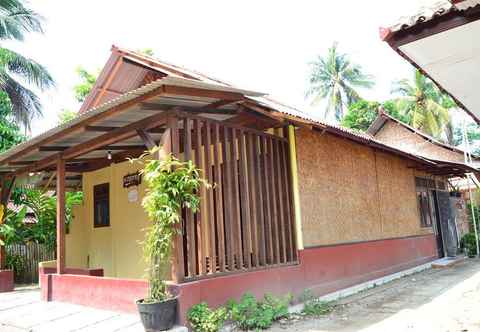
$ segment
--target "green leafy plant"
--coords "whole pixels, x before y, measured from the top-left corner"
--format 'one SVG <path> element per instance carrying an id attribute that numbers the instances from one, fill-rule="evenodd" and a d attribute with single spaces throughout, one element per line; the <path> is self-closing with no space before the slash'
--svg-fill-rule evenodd
<path id="1" fill-rule="evenodd" d="M 328 302 L 322 301 L 313 295 L 310 290 L 305 290 L 300 299 L 304 303 L 304 307 L 302 311 L 303 314 L 309 316 L 317 316 L 324 315 L 328 313 L 333 309 L 332 304 Z"/>
<path id="2" fill-rule="evenodd" d="M 251 293 L 245 293 L 237 304 L 235 300 L 230 300 L 227 306 L 232 319 L 237 327 L 243 330 L 247 330 L 268 329 L 277 319 L 288 317 L 288 306 L 292 299 L 291 294 L 284 297 L 276 298 L 271 295 L 267 294 L 264 296 L 263 300 L 259 301 Z"/>
<path id="3" fill-rule="evenodd" d="M 144 167 L 142 171 L 147 187 L 147 192 L 142 202 L 144 208 L 152 224 L 147 228 L 143 247 L 144 257 L 149 267 L 148 272 L 149 287 L 148 296 L 143 302 L 152 303 L 164 301 L 170 297 L 166 283 L 162 279 L 166 272 L 167 264 L 171 256 L 172 240 L 179 230 L 177 226 L 181 220 L 181 211 L 183 207 L 189 209 L 194 213 L 198 210 L 199 200 L 197 193 L 202 183 L 208 187 L 208 185 L 200 176 L 199 170 L 195 167 L 192 161 L 181 162 L 172 155 L 168 155 L 161 160 L 155 159 L 148 159 L 148 155 L 156 153 L 156 148 L 149 153 L 143 155 L 139 158 L 131 161 L 140 162 Z"/>
<path id="4" fill-rule="evenodd" d="M 25 270 L 25 260 L 23 256 L 18 254 L 7 254 L 6 259 L 6 267 L 9 269 L 13 270 L 15 275 L 15 279 L 22 275 Z"/>
<path id="5" fill-rule="evenodd" d="M 477 255 L 477 251 L 475 234 L 473 233 L 466 233 L 461 239 L 460 243 L 460 247 L 465 250 L 465 251 L 469 257 L 474 257 Z"/>
<path id="6" fill-rule="evenodd" d="M 222 307 L 215 310 L 210 309 L 207 304 L 207 303 L 203 302 L 195 305 L 187 312 L 187 318 L 191 325 L 194 331 L 199 332 L 216 332 L 220 330 L 228 316 L 226 308 Z"/>

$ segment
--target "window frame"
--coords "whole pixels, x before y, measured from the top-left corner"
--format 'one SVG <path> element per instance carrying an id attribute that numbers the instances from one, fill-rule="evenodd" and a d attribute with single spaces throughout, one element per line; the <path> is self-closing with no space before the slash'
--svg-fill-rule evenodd
<path id="1" fill-rule="evenodd" d="M 436 216 L 432 215 L 434 213 L 434 208 L 432 208 L 432 204 L 435 204 L 431 201 L 434 199 L 432 191 L 436 188 L 428 186 L 432 184 L 432 180 L 419 177 L 415 177 L 416 196 L 417 206 L 420 218 L 420 228 L 433 228 L 436 220 Z M 433 186 L 435 183 L 433 180 Z"/>
<path id="2" fill-rule="evenodd" d="M 96 228 L 110 227 L 110 197 L 109 182 L 105 183 L 98 184 L 93 186 L 93 227 Z M 106 204 L 106 222 L 100 222 L 97 217 L 97 210 L 102 203 Z"/>

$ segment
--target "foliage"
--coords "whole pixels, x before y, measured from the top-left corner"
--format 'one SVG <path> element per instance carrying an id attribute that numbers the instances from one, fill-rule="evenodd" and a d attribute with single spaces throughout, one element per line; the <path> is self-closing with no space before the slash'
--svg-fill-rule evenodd
<path id="1" fill-rule="evenodd" d="M 149 291 L 148 298 L 144 301 L 152 303 L 165 300 L 169 295 L 166 284 L 162 279 L 166 268 L 166 263 L 170 259 L 172 242 L 173 238 L 178 232 L 177 226 L 181 220 L 181 209 L 185 207 L 195 213 L 198 209 L 199 201 L 197 194 L 201 184 L 208 185 L 200 176 L 199 170 L 194 165 L 192 161 L 182 162 L 170 155 L 161 160 L 155 159 L 147 159 L 150 154 L 146 154 L 135 160 L 144 165 L 142 172 L 148 188 L 147 192 L 142 202 L 144 208 L 151 221 L 151 226 L 148 227 L 143 245 L 145 259 L 149 266 L 148 274 L 149 282 Z M 156 153 L 155 148 L 151 153 Z"/>
<path id="2" fill-rule="evenodd" d="M 409 118 L 409 125 L 424 132 L 432 137 L 440 138 L 442 133 L 446 130 L 447 125 L 451 121 L 448 109 L 454 107 L 454 103 L 436 87 L 434 83 L 415 69 L 413 82 L 407 79 L 405 79 L 395 82 L 391 92 L 400 96 L 395 100 L 398 110 Z"/>
<path id="3" fill-rule="evenodd" d="M 360 100 L 349 107 L 346 114 L 342 120 L 341 125 L 345 127 L 364 132 L 366 132 L 377 116 L 380 108 L 386 113 L 399 120 L 406 123 L 408 122 L 408 118 L 399 113 L 393 101 L 387 101 L 383 104 L 376 101 L 372 101 Z"/>
<path id="4" fill-rule="evenodd" d="M 53 250 L 56 245 L 56 198 L 36 189 L 25 189 L 21 191 L 21 197 L 16 199 L 20 208 L 19 213 L 8 209 L 4 224 L 0 225 L 0 234 L 5 238 L 5 244 L 18 243 L 26 243 L 32 241 L 45 244 L 48 249 Z M 65 221 L 67 230 L 74 217 L 72 210 L 74 205 L 80 204 L 83 199 L 83 192 L 67 192 L 65 200 L 66 210 Z M 32 211 L 37 221 L 36 223 L 25 225 L 24 220 L 28 209 Z"/>
<path id="5" fill-rule="evenodd" d="M 16 278 L 17 278 L 22 275 L 25 270 L 25 259 L 22 255 L 16 254 L 7 254 L 6 257 L 6 265 L 7 269 L 10 269 L 14 271 L 15 277 Z"/>
<path id="6" fill-rule="evenodd" d="M 333 110 L 337 121 L 342 119 L 345 107 L 347 107 L 361 99 L 359 93 L 355 90 L 358 88 L 371 88 L 374 84 L 372 76 L 363 73 L 361 66 L 351 62 L 347 54 L 338 53 L 338 43 L 335 42 L 329 50 L 326 56 L 318 56 L 317 59 L 310 64 L 309 85 L 306 95 L 314 98 L 312 104 L 318 104 L 322 99 L 327 99 L 327 106 L 323 115 L 326 119 Z"/>
<path id="7" fill-rule="evenodd" d="M 304 304 L 304 309 L 303 307 L 302 313 L 308 316 L 317 316 L 324 315 L 332 311 L 332 306 L 329 302 L 322 301 L 315 297 L 313 295 L 308 289 L 302 295 L 301 300 Z"/>
<path id="8" fill-rule="evenodd" d="M 228 316 L 226 308 L 222 307 L 215 310 L 210 309 L 206 302 L 194 305 L 187 313 L 187 318 L 191 325 L 194 331 L 199 332 L 216 332 L 220 330 Z"/>
<path id="9" fill-rule="evenodd" d="M 41 104 L 36 94 L 31 90 L 25 86 L 22 82 L 32 85 L 41 90 L 49 88 L 54 84 L 53 80 L 46 68 L 31 59 L 25 57 L 20 54 L 6 48 L 0 47 L 0 90 L 6 92 L 12 104 L 12 113 L 17 124 L 21 124 L 28 129 L 33 118 L 41 114 Z M 26 34 L 32 32 L 42 32 L 42 17 L 37 13 L 31 9 L 25 6 L 26 1 L 18 0 L 6 0 L 0 2 L 0 39 L 7 40 L 23 41 Z"/>
<path id="10" fill-rule="evenodd" d="M 80 83 L 76 84 L 73 88 L 75 97 L 78 102 L 83 102 L 88 95 L 92 89 L 97 79 L 99 74 L 99 69 L 95 72 L 90 72 L 81 66 L 78 66 L 76 70 L 77 74 L 80 79 Z"/>
<path id="11" fill-rule="evenodd" d="M 149 48 L 142 48 L 144 49 L 139 49 L 135 52 L 151 57 L 155 56 L 154 55 L 154 53 L 153 49 Z"/>
<path id="12" fill-rule="evenodd" d="M 475 155 L 480 155 L 480 126 L 473 122 L 466 125 L 467 136 L 471 149 L 471 153 Z M 451 144 L 457 146 L 463 144 L 463 129 L 460 125 L 453 128 L 452 139 Z"/>
<path id="13" fill-rule="evenodd" d="M 464 249 L 468 256 L 471 257 L 475 257 L 477 254 L 476 241 L 475 234 L 473 233 L 466 233 L 461 239 L 460 244 L 460 248 Z"/>
<path id="14" fill-rule="evenodd" d="M 0 91 L 0 152 L 5 151 L 12 147 L 26 140 L 25 136 L 21 134 L 19 126 L 15 123 L 12 117 L 12 106 L 10 100 L 8 96 L 4 91 Z"/>
<path id="15" fill-rule="evenodd" d="M 67 109 L 62 109 L 62 110 L 58 115 L 58 124 L 64 124 L 71 121 L 72 120 L 77 116 L 77 113 L 74 111 Z"/>
<path id="16" fill-rule="evenodd" d="M 292 299 L 291 294 L 282 298 L 276 298 L 268 294 L 264 296 L 263 300 L 259 301 L 252 294 L 246 293 L 242 297 L 238 303 L 231 299 L 228 304 L 228 309 L 232 319 L 238 328 L 245 330 L 267 329 L 277 320 L 288 316 L 288 306 Z"/>

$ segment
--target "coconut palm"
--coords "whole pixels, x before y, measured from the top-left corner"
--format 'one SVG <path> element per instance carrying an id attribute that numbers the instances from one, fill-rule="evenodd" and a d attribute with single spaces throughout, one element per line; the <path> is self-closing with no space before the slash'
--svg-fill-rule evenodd
<path id="1" fill-rule="evenodd" d="M 394 100 L 400 112 L 406 115 L 409 121 L 409 125 L 424 132 L 429 135 L 434 137 L 439 138 L 448 127 L 450 120 L 450 116 L 448 111 L 450 103 L 447 102 L 447 97 L 443 95 L 433 82 L 420 73 L 418 70 L 415 70 L 413 83 L 409 79 L 405 79 L 395 82 L 391 92 L 400 96 Z"/>
<path id="2" fill-rule="evenodd" d="M 325 57 L 320 56 L 310 64 L 311 68 L 309 76 L 309 88 L 306 94 L 309 97 L 313 97 L 312 105 L 318 104 L 322 99 L 327 99 L 327 106 L 322 117 L 327 118 L 333 110 L 337 120 L 341 120 L 343 116 L 344 110 L 354 103 L 362 99 L 356 89 L 359 88 L 370 88 L 374 86 L 373 77 L 362 72 L 362 67 L 351 62 L 347 54 L 339 53 L 337 48 L 338 44 L 336 41 L 329 50 Z"/>
<path id="3" fill-rule="evenodd" d="M 6 92 L 10 99 L 12 106 L 12 112 L 16 122 L 29 129 L 31 121 L 34 117 L 41 115 L 41 105 L 37 95 L 25 85 L 34 86 L 42 91 L 54 85 L 53 80 L 46 68 L 31 59 L 9 49 L 0 46 L 0 89 Z M 33 32 L 43 32 L 41 24 L 42 18 L 39 14 L 24 5 L 23 0 L 0 0 L 0 40 L 8 40 L 23 41 L 26 33 Z"/>

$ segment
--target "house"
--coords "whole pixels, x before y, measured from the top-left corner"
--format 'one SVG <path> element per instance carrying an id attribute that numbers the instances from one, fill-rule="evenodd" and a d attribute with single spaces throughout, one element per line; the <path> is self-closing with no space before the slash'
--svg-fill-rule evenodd
<path id="1" fill-rule="evenodd" d="M 126 161 L 126 157 L 136 157 L 149 148 L 160 145 L 165 153 L 171 153 L 183 160 L 193 160 L 208 182 L 216 184 L 212 190 L 201 189 L 201 212 L 194 215 L 185 210 L 182 219 L 182 232 L 175 238 L 171 264 L 171 288 L 179 296 L 179 320 L 184 322 L 186 310 L 202 300 L 217 306 L 248 291 L 260 296 L 267 292 L 298 295 L 308 288 L 319 294 L 324 294 L 430 262 L 443 254 L 433 227 L 432 210 L 428 208 L 429 192 L 436 192 L 439 217 L 448 219 L 451 214 L 446 179 L 477 170 L 461 162 L 445 161 L 402 150 L 374 138 L 316 120 L 303 112 L 273 100 L 263 93 L 237 88 L 217 79 L 134 52 L 113 46 L 111 55 L 76 119 L 48 131 L 0 155 L 0 171 L 3 176 L 2 197 L 6 197 L 12 180 L 39 171 L 55 179 L 58 197 L 57 234 L 57 261 L 43 264 L 40 280 L 43 300 L 65 301 L 114 310 L 135 311 L 134 299 L 145 297 L 147 287 L 140 244 L 149 221 L 141 206 L 145 185 L 138 176 L 139 166 Z M 64 197 L 66 172 L 81 175 L 84 204 L 76 209 L 69 235 L 64 232 Z"/>
<path id="2" fill-rule="evenodd" d="M 384 143 L 407 152 L 413 153 L 424 157 L 453 162 L 463 162 L 465 159 L 465 151 L 440 141 L 408 125 L 386 113 L 381 110 L 378 115 L 366 132 Z M 447 184 L 452 194 L 450 199 L 455 218 L 455 230 L 458 240 L 464 235 L 471 231 L 470 223 L 466 203 L 470 201 L 470 192 L 480 188 L 479 183 L 476 176 L 477 172 L 469 178 L 461 177 L 451 177 L 447 180 Z M 472 164 L 476 167 L 478 164 L 478 156 L 472 156 Z M 441 231 L 439 221 L 434 224 L 437 233 Z M 453 192 L 461 194 L 453 196 Z"/>

